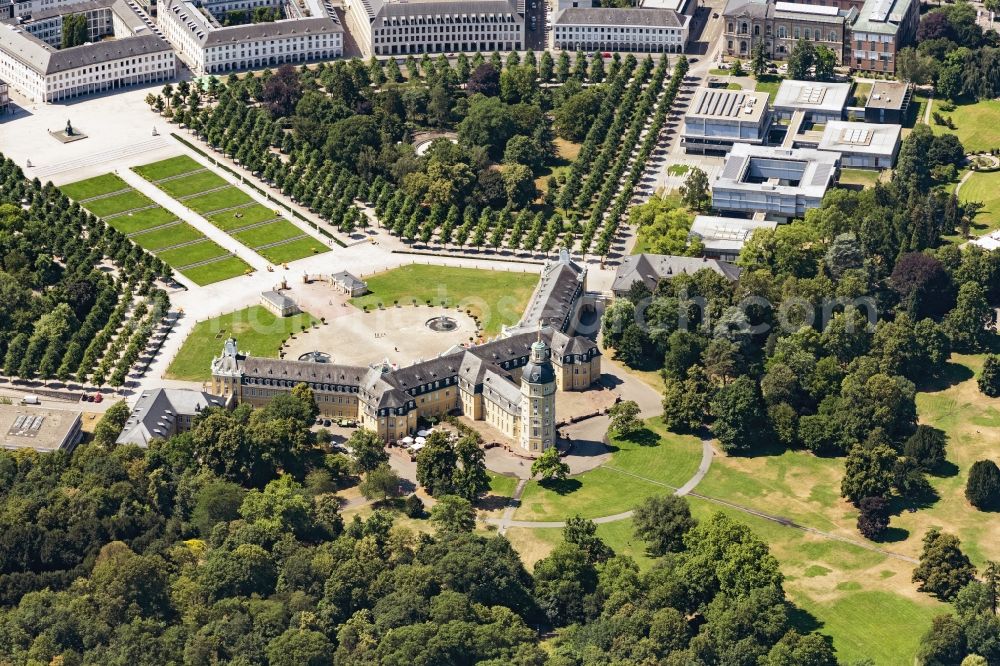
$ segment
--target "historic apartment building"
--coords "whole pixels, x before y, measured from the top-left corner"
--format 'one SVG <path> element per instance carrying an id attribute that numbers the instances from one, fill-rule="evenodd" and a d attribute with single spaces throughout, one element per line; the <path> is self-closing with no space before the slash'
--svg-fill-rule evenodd
<path id="1" fill-rule="evenodd" d="M 555 397 L 558 391 L 584 391 L 601 378 L 600 351 L 595 341 L 573 334 L 582 316 L 591 310 L 585 296 L 586 269 L 563 256 L 547 265 L 519 324 L 504 330 L 500 338 L 480 345 L 452 349 L 435 358 L 397 369 L 382 361 L 366 367 L 254 357 L 239 351 L 236 339 L 226 341 L 222 355 L 212 360 L 212 392 L 228 400 L 263 407 L 276 395 L 287 393 L 303 382 L 313 390 L 320 413 L 329 418 L 352 418 L 390 443 L 418 430 L 418 420 L 458 413 L 488 424 L 504 436 L 516 452 L 533 458 L 555 443 Z"/>
<path id="2" fill-rule="evenodd" d="M 556 12 L 553 19 L 552 36 L 552 48 L 574 51 L 620 51 L 666 53 L 683 53 L 688 38 L 690 17 L 672 10 L 651 9 L 639 7 L 617 8 L 567 7 Z"/>
<path id="3" fill-rule="evenodd" d="M 172 79 L 176 72 L 175 55 L 169 44 L 154 32 L 151 25 L 124 0 L 94 0 L 86 2 L 45 4 L 29 15 L 15 13 L 15 17 L 0 22 L 0 77 L 33 102 L 48 102 L 102 91 Z M 60 50 L 62 17 L 69 14 L 84 14 L 87 18 L 90 43 Z"/>
<path id="4" fill-rule="evenodd" d="M 523 0 L 415 0 L 411 1 L 391 0 L 345 0 L 346 21 L 364 55 L 405 55 L 409 54 L 523 50 L 525 42 L 525 25 Z"/>
<path id="5" fill-rule="evenodd" d="M 188 0 L 166 0 L 160 3 L 158 11 L 158 26 L 177 51 L 178 55 L 197 75 L 214 74 L 341 57 L 343 53 L 344 30 L 331 6 L 322 0 L 306 0 L 306 11 L 299 5 L 285 5 L 296 8 L 300 15 L 269 22 L 224 26 L 219 21 L 230 11 L 251 11 L 258 7 L 280 7 L 278 2 L 263 0 L 227 0 L 199 5 Z"/>
<path id="6" fill-rule="evenodd" d="M 787 58 L 796 42 L 801 39 L 833 49 L 839 63 L 856 70 L 891 73 L 895 70 L 895 53 L 914 38 L 919 18 L 919 2 L 912 0 L 823 0 L 816 2 L 786 2 L 779 0 L 729 0 L 723 12 L 724 24 L 723 28 L 724 54 L 730 57 L 748 59 L 756 43 L 761 42 L 768 57 L 779 60 Z"/>

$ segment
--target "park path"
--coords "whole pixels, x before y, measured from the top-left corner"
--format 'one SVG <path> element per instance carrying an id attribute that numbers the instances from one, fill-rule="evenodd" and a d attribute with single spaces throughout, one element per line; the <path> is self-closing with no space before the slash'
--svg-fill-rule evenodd
<path id="1" fill-rule="evenodd" d="M 962 187 L 965 183 L 976 171 L 968 170 L 962 177 L 954 190 L 954 194 L 957 198 Z"/>
<path id="2" fill-rule="evenodd" d="M 263 271 L 269 265 L 266 260 L 208 221 L 130 169 L 119 169 L 114 172 L 134 189 L 140 192 L 181 220 L 185 221 L 214 242 L 246 262 L 256 270 Z"/>
<path id="3" fill-rule="evenodd" d="M 770 514 L 747 506 L 695 492 L 693 491 L 709 471 L 714 454 L 711 436 L 707 434 L 702 437 L 702 459 L 697 472 L 682 487 L 675 487 L 665 483 L 608 465 L 602 468 L 672 490 L 677 497 L 687 495 L 710 502 L 787 527 L 827 539 L 842 542 L 912 564 L 918 564 L 918 559 L 884 549 L 872 543 L 848 537 L 797 523 L 786 517 Z M 488 523 L 498 525 L 501 535 L 509 528 L 546 529 L 559 529 L 565 527 L 565 521 L 528 521 L 511 519 L 518 505 L 526 480 L 522 479 L 519 483 L 515 495 L 500 519 L 487 519 Z M 613 523 L 631 518 L 635 514 L 632 510 L 591 519 L 596 524 Z"/>
<path id="4" fill-rule="evenodd" d="M 606 469 L 672 490 L 674 495 L 681 496 L 687 495 L 696 487 L 709 471 L 714 454 L 711 435 L 706 434 L 701 438 L 702 448 L 702 458 L 697 472 L 684 484 L 680 488 L 605 464 L 601 469 Z M 520 500 L 528 480 L 521 478 L 501 518 L 489 518 L 486 522 L 498 526 L 498 532 L 503 535 L 509 527 L 534 528 L 560 528 L 565 527 L 565 521 L 535 521 L 513 520 L 513 515 L 520 504 Z M 616 522 L 630 518 L 634 514 L 633 509 L 624 512 L 603 516 L 592 519 L 594 523 L 599 524 Z"/>
<path id="5" fill-rule="evenodd" d="M 930 120 L 933 103 L 933 91 L 931 91 L 928 96 L 924 111 L 923 123 L 930 125 Z"/>

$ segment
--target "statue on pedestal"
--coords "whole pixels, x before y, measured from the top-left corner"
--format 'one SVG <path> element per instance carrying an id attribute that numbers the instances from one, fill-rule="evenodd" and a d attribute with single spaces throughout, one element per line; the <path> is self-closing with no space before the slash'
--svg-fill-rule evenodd
<path id="1" fill-rule="evenodd" d="M 70 121 L 71 120 L 67 120 L 66 127 L 64 132 L 66 136 L 74 136 L 75 133 Z"/>

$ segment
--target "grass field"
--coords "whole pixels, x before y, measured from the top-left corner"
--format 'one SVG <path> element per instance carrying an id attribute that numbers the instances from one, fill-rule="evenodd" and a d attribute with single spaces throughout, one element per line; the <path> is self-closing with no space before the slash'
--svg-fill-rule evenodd
<path id="1" fill-rule="evenodd" d="M 154 181 L 174 176 L 204 168 L 202 165 L 187 155 L 182 155 L 176 157 L 133 168 L 134 171 L 147 180 Z"/>
<path id="2" fill-rule="evenodd" d="M 201 286 L 243 275 L 250 267 L 242 260 L 237 257 L 230 256 L 208 264 L 183 270 L 183 274 L 192 281 Z"/>
<path id="3" fill-rule="evenodd" d="M 291 335 L 300 331 L 302 325 L 309 326 L 319 321 L 307 313 L 288 317 L 278 317 L 262 306 L 257 305 L 197 323 L 167 370 L 166 377 L 173 379 L 199 381 L 210 379 L 210 359 L 220 354 L 224 341 L 229 337 L 236 337 L 239 349 L 255 356 L 274 358 L 278 356 L 279 346 Z"/>
<path id="4" fill-rule="evenodd" d="M 161 252 L 156 250 L 205 237 L 195 227 L 183 222 L 159 229 L 155 228 L 177 220 L 176 216 L 158 205 L 107 220 L 108 224 L 125 234 L 136 234 L 129 238 L 141 247 L 154 253 L 176 270 L 178 266 L 183 266 L 217 257 L 222 258 L 217 262 L 179 272 L 199 286 L 244 274 L 249 267 L 246 263 L 235 257 L 228 257 L 228 252 L 212 241 L 208 240 L 178 249 Z M 128 184 L 112 173 L 62 186 L 67 196 L 85 198 L 128 188 Z M 96 215 L 106 215 L 143 205 L 150 205 L 154 203 L 134 189 L 125 193 L 89 202 L 84 206 Z"/>
<path id="5" fill-rule="evenodd" d="M 253 248 L 294 238 L 302 235 L 301 230 L 285 220 L 275 222 L 256 227 L 242 232 L 234 233 L 233 236 L 243 244 Z"/>
<path id="6" fill-rule="evenodd" d="M 992 172 L 990 173 L 973 173 L 961 187 L 959 191 L 959 197 L 961 201 L 977 201 L 983 203 L 984 207 L 978 212 L 971 225 L 970 232 L 974 235 L 980 235 L 988 233 L 1000 227 L 1000 172 Z"/>
<path id="7" fill-rule="evenodd" d="M 209 216 L 208 221 L 224 231 L 228 231 L 273 219 L 277 219 L 281 216 L 276 215 L 274 211 L 262 205 L 256 204 L 250 206 Z"/>
<path id="8" fill-rule="evenodd" d="M 932 114 L 935 110 L 943 116 L 951 118 L 957 129 L 953 130 L 945 126 L 936 124 L 932 119 L 930 125 L 935 134 L 948 133 L 956 134 L 967 151 L 972 152 L 987 151 L 993 148 L 1000 148 L 1000 100 L 985 100 L 971 104 L 959 104 L 950 112 L 940 110 L 943 100 L 933 99 Z"/>
<path id="9" fill-rule="evenodd" d="M 117 175 L 110 173 L 63 186 L 60 189 L 69 197 L 75 200 L 85 199 L 131 187 Z"/>
<path id="10" fill-rule="evenodd" d="M 200 171 L 194 173 L 158 183 L 158 187 L 172 196 L 178 198 L 220 187 L 227 186 L 227 182 L 211 171 Z"/>
<path id="11" fill-rule="evenodd" d="M 152 207 L 110 219 L 109 223 L 123 233 L 128 234 L 134 233 L 164 225 L 177 220 L 176 216 L 162 207 Z"/>
<path id="12" fill-rule="evenodd" d="M 490 492 L 496 496 L 512 497 L 518 480 L 515 477 L 499 474 L 492 472 L 488 472 L 490 483 Z"/>
<path id="13" fill-rule="evenodd" d="M 668 433 L 658 418 L 646 421 L 647 429 L 633 440 L 612 438 L 612 445 L 617 448 L 610 461 L 601 467 L 570 478 L 564 482 L 544 485 L 536 481 L 529 482 L 522 496 L 521 505 L 515 514 L 516 520 L 561 520 L 577 514 L 587 517 L 596 517 L 630 510 L 646 497 L 672 492 L 668 486 L 676 488 L 682 485 L 695 474 L 701 461 L 702 447 L 697 437 Z"/>
<path id="14" fill-rule="evenodd" d="M 131 240 L 145 249 L 153 251 L 174 246 L 183 243 L 196 240 L 205 237 L 200 231 L 189 225 L 182 223 L 131 236 Z"/>
<path id="15" fill-rule="evenodd" d="M 193 197 L 184 200 L 183 205 L 201 214 L 209 214 L 213 212 L 253 203 L 252 199 L 245 193 L 233 186 L 224 189 Z"/>
<path id="16" fill-rule="evenodd" d="M 756 83 L 755 90 L 757 91 L 768 92 L 770 100 L 772 103 L 782 80 L 781 76 L 770 75 L 766 75 L 759 78 Z"/>
<path id="17" fill-rule="evenodd" d="M 478 318 L 484 333 L 489 336 L 499 333 L 502 325 L 517 323 L 538 281 L 538 274 L 420 265 L 410 265 L 365 278 L 372 293 L 350 300 L 358 309 L 367 306 L 371 309 L 377 308 L 379 303 L 389 305 L 398 300 L 402 304 L 410 304 L 414 298 L 419 305 L 429 301 L 438 306 L 443 301 L 447 306 L 467 309 Z"/>
<path id="18" fill-rule="evenodd" d="M 330 250 L 310 235 L 305 238 L 299 239 L 268 248 L 255 249 L 256 252 L 273 264 L 281 264 Z"/>
<path id="19" fill-rule="evenodd" d="M 291 241 L 272 248 L 258 250 L 261 246 L 277 243 L 304 235 L 298 227 L 266 207 L 257 203 L 247 194 L 235 186 L 230 185 L 216 173 L 206 169 L 189 157 L 183 156 L 137 167 L 133 171 L 152 181 L 161 180 L 155 184 L 167 194 L 182 201 L 183 205 L 202 215 L 215 226 L 228 233 L 272 263 L 283 263 L 303 258 L 328 249 L 322 242 L 309 235 L 305 239 Z M 276 222 L 242 232 L 230 233 L 234 230 L 272 219 Z M 162 179 L 177 176 L 169 180 Z"/>
<path id="20" fill-rule="evenodd" d="M 220 246 L 213 242 L 207 239 L 204 241 L 173 250 L 168 250 L 158 253 L 161 259 L 169 264 L 179 266 L 185 266 L 218 257 L 226 256 L 228 252 Z"/>
<path id="21" fill-rule="evenodd" d="M 859 185 L 865 188 L 874 187 L 878 180 L 879 176 L 879 172 L 874 170 L 845 168 L 841 170 L 838 182 L 842 185 Z"/>
<path id="22" fill-rule="evenodd" d="M 144 195 L 134 190 L 130 190 L 124 193 L 91 201 L 86 204 L 86 208 L 96 215 L 101 217 L 118 213 L 125 211 L 152 205 L 152 201 Z"/>

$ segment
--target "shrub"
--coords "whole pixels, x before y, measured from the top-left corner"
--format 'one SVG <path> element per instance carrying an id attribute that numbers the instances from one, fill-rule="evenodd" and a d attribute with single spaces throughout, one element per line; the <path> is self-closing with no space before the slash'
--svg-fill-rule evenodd
<path id="1" fill-rule="evenodd" d="M 407 516 L 414 519 L 423 517 L 425 509 L 424 503 L 422 501 L 416 494 L 411 494 L 404 499 L 404 511 Z"/>
<path id="2" fill-rule="evenodd" d="M 1000 508 L 1000 468 L 991 460 L 981 460 L 972 465 L 966 487 L 966 497 L 972 505 L 981 510 L 986 510 Z"/>

